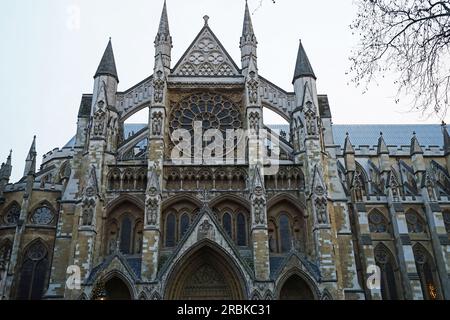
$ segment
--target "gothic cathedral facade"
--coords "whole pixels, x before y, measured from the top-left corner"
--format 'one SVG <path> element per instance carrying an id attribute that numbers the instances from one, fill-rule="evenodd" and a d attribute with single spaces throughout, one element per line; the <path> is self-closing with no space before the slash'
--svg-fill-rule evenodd
<path id="1" fill-rule="evenodd" d="M 23 178 L 15 183 L 10 182 L 11 154 L 0 170 L 0 291 L 1 299 L 228 299 L 232 300 L 259 299 L 338 300 L 357 299 L 450 299 L 450 137 L 446 126 L 357 126 L 333 125 L 328 96 L 317 94 L 315 74 L 301 42 L 293 79 L 293 92 L 286 92 L 258 73 L 257 42 L 248 7 L 245 8 L 243 31 L 240 41 L 241 65 L 235 63 L 212 31 L 205 16 L 204 26 L 177 64 L 171 62 L 172 40 L 165 3 L 155 43 L 154 73 L 130 89 L 118 93 L 119 79 L 110 40 L 94 78 L 94 93 L 82 95 L 75 137 L 66 145 L 44 155 L 42 165 L 36 170 L 35 138 L 26 161 Z M 252 149 L 248 135 L 243 138 L 244 152 L 224 162 L 197 161 L 178 163 L 172 157 L 178 147 L 173 138 L 178 129 L 185 133 L 203 132 L 210 127 L 224 134 L 229 129 L 256 132 L 263 128 L 278 141 L 278 148 L 268 142 L 258 146 L 269 153 L 278 151 L 278 170 L 270 173 L 266 164 L 251 159 Z M 271 110 L 286 120 L 287 126 L 265 126 L 263 108 Z M 149 110 L 148 124 L 131 127 L 124 122 L 143 109 Z M 182 155 L 189 160 L 198 152 L 195 147 L 193 156 L 188 148 Z M 238 144 L 237 136 L 223 141 Z"/>

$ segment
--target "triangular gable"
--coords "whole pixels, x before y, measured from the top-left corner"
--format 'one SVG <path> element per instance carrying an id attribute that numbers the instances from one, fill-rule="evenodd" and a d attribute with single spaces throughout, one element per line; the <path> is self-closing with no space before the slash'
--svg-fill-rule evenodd
<path id="1" fill-rule="evenodd" d="M 248 282 L 252 278 L 253 272 L 242 258 L 236 249 L 232 241 L 225 231 L 218 222 L 216 218 L 209 208 L 203 207 L 197 217 L 188 230 L 180 242 L 177 248 L 171 257 L 166 262 L 159 272 L 159 278 L 162 280 L 169 276 L 170 271 L 174 268 L 174 262 L 182 259 L 187 252 L 201 242 L 206 241 L 215 244 L 230 256 L 234 258 L 234 262 L 238 265 L 240 270 L 243 270 L 242 274 Z"/>
<path id="2" fill-rule="evenodd" d="M 209 27 L 205 26 L 201 31 L 174 68 L 172 74 L 178 76 L 212 76 L 219 77 L 240 75 L 239 67 L 238 67 Z"/>

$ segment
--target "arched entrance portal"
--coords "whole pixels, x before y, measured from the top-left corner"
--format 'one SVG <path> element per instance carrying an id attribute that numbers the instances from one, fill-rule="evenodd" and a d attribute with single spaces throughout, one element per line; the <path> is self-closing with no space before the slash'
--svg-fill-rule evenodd
<path id="1" fill-rule="evenodd" d="M 306 282 L 306 281 L 296 274 L 294 274 L 286 280 L 281 288 L 280 293 L 280 300 L 315 300 L 314 295 L 310 287 Z"/>
<path id="2" fill-rule="evenodd" d="M 223 253 L 209 245 L 204 246 L 187 255 L 174 269 L 171 273 L 166 292 L 166 298 L 170 300 L 239 300 L 244 299 L 244 284 L 233 262 Z"/>
<path id="3" fill-rule="evenodd" d="M 117 277 L 113 277 L 105 283 L 105 286 L 106 300 L 131 300 L 131 294 L 128 287 L 121 279 Z"/>

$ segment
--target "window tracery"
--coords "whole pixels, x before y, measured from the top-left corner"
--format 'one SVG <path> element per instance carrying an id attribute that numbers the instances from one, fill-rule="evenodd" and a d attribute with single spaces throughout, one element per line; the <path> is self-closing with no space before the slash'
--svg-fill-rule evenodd
<path id="1" fill-rule="evenodd" d="M 47 225 L 51 224 L 54 218 L 54 215 L 50 208 L 46 206 L 41 206 L 35 210 L 31 218 L 32 222 L 38 225 Z"/>

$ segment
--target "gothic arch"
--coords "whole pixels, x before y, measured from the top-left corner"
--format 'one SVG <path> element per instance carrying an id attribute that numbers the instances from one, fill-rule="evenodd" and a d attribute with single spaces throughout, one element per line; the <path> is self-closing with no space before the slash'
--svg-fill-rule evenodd
<path id="1" fill-rule="evenodd" d="M 302 270 L 297 267 L 294 267 L 288 271 L 279 279 L 276 290 L 278 299 L 282 299 L 284 294 L 284 297 L 290 299 L 286 296 L 288 292 L 282 289 L 286 289 L 286 285 L 289 285 L 289 281 L 295 280 L 297 282 L 291 283 L 291 291 L 296 289 L 304 291 L 299 295 L 304 297 L 308 300 L 319 300 L 321 295 L 319 290 L 315 282 L 306 272 Z M 301 284 L 303 286 L 298 286 Z"/>
<path id="2" fill-rule="evenodd" d="M 308 235 L 307 220 L 305 216 L 306 209 L 301 206 L 299 201 L 294 201 L 295 198 L 286 194 L 281 194 L 271 199 L 267 206 L 267 214 L 269 225 L 269 248 L 271 252 L 278 253 L 286 253 L 293 247 L 301 252 L 305 252 L 308 239 Z"/>
<path id="3" fill-rule="evenodd" d="M 383 243 L 380 243 L 374 248 L 375 262 L 381 270 L 381 290 L 382 298 L 386 300 L 399 300 L 402 296 L 401 283 L 401 279 L 399 275 L 399 269 L 397 260 L 395 256 L 389 248 Z"/>
<path id="4" fill-rule="evenodd" d="M 29 212 L 31 212 L 30 213 L 28 217 L 29 222 L 33 223 L 34 215 L 36 211 L 37 210 L 44 207 L 49 209 L 51 214 L 53 215 L 52 219 L 48 225 L 55 225 L 57 220 L 57 212 L 53 205 L 48 201 L 47 200 L 43 200 L 34 205 Z"/>
<path id="5" fill-rule="evenodd" d="M 283 201 L 284 201 L 288 202 L 299 210 L 299 211 L 304 212 L 306 211 L 306 207 L 305 203 L 301 202 L 300 199 L 296 198 L 290 194 L 282 193 L 273 197 L 268 201 L 267 206 L 267 211 L 268 211 L 274 206 Z"/>
<path id="6" fill-rule="evenodd" d="M 105 211 L 109 213 L 113 211 L 118 207 L 127 201 L 133 204 L 143 211 L 145 210 L 145 206 L 143 201 L 140 199 L 134 196 L 126 194 L 120 196 L 108 203 L 108 204 Z"/>
<path id="7" fill-rule="evenodd" d="M 199 199 L 191 195 L 178 195 L 165 200 L 162 204 L 162 211 L 167 210 L 171 206 L 179 202 L 189 202 L 191 203 L 198 208 L 201 208 L 203 204 L 202 203 Z"/>
<path id="8" fill-rule="evenodd" d="M 17 224 L 17 220 L 20 218 L 21 207 L 18 202 L 14 200 L 5 209 L 0 217 L 0 225 L 4 225 L 3 224 L 12 226 L 16 224 Z M 11 209 L 15 208 L 14 212 L 11 212 L 12 216 L 8 217 L 9 213 Z M 8 219 L 13 219 L 10 221 L 16 220 L 14 223 L 8 223 Z"/>
<path id="9" fill-rule="evenodd" d="M 413 247 L 413 251 L 417 270 L 422 288 L 423 295 L 424 299 L 429 300 L 435 300 L 442 299 L 442 294 L 440 286 L 440 281 L 435 262 L 434 257 L 427 248 L 420 243 L 416 243 Z"/>
<path id="10" fill-rule="evenodd" d="M 222 195 L 217 197 L 212 200 L 209 204 L 210 207 L 213 208 L 218 205 L 222 202 L 227 201 L 231 201 L 235 202 L 243 207 L 247 210 L 250 211 L 250 205 L 249 201 L 240 196 L 231 194 L 226 194 L 228 195 Z"/>
<path id="11" fill-rule="evenodd" d="M 99 286 L 105 286 L 105 290 L 108 291 L 107 288 L 107 284 L 112 280 L 118 279 L 121 282 L 125 285 L 128 291 L 129 295 L 129 299 L 133 300 L 136 299 L 137 295 L 136 289 L 133 284 L 135 282 L 127 276 L 127 275 L 122 272 L 118 270 L 111 270 L 105 274 L 101 274 L 97 279 L 95 282 L 94 287 L 95 288 Z M 95 299 L 94 295 L 93 297 L 92 295 L 91 299 Z"/>
<path id="12" fill-rule="evenodd" d="M 16 293 L 16 298 L 20 300 L 37 300 L 41 299 L 48 284 L 49 268 L 51 261 L 51 252 L 49 247 L 43 239 L 38 238 L 26 244 L 21 252 L 19 264 L 20 268 L 18 272 L 17 285 L 15 289 Z"/>
<path id="13" fill-rule="evenodd" d="M 234 300 L 242 300 L 247 298 L 247 286 L 243 272 L 234 258 L 219 246 L 213 242 L 206 239 L 198 243 L 181 256 L 181 257 L 171 268 L 167 274 L 167 278 L 165 290 L 165 299 L 170 300 L 177 300 L 193 298 L 198 299 L 210 299 L 214 297 L 208 296 L 208 294 L 214 291 L 217 295 L 213 298 L 219 299 Z M 211 286 L 215 289 L 210 292 Z M 196 279 L 200 279 L 200 281 L 193 282 Z"/>

